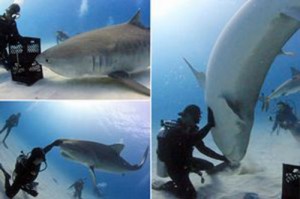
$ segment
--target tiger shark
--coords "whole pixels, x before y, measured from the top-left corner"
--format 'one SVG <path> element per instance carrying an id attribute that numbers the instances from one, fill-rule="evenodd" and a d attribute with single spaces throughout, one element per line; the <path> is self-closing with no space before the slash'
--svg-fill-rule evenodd
<path id="1" fill-rule="evenodd" d="M 93 184 L 96 192 L 97 191 L 96 186 L 97 188 L 96 178 L 95 174 L 94 169 L 98 169 L 106 172 L 115 173 L 122 173 L 139 170 L 144 164 L 148 156 L 149 146 L 145 151 L 142 159 L 139 164 L 132 165 L 120 156 L 120 154 L 125 146 L 122 144 L 117 144 L 107 145 L 95 142 L 89 141 L 80 140 L 64 139 L 60 139 L 61 143 L 59 146 L 60 147 L 61 155 L 65 158 L 84 165 L 88 167 L 91 175 Z"/>
<path id="2" fill-rule="evenodd" d="M 294 93 L 300 92 L 300 71 L 292 67 L 291 68 L 292 77 L 293 78 L 289 79 L 276 88 L 270 95 L 264 98 L 264 96 L 262 96 L 263 104 L 262 109 L 267 111 L 269 107 L 269 104 L 270 100 L 278 98 L 282 96 L 287 96 Z"/>
<path id="3" fill-rule="evenodd" d="M 68 39 L 61 43 L 48 49 L 36 57 L 36 61 L 40 64 L 47 67 L 56 73 L 63 76 L 72 78 L 89 77 L 109 77 L 119 82 L 128 86 L 133 89 L 146 95 L 150 95 L 150 89 L 132 79 L 130 75 L 148 70 L 150 65 L 150 29 L 143 26 L 140 20 L 140 9 L 132 18 L 129 22 L 121 24 L 98 29 L 77 35 Z"/>
<path id="4" fill-rule="evenodd" d="M 199 84 L 205 88 L 205 100 L 207 104 L 212 110 L 214 114 L 216 126 L 211 130 L 215 143 L 228 160 L 233 164 L 237 164 L 242 160 L 246 153 L 254 120 L 254 111 L 263 82 L 270 67 L 277 55 L 282 53 L 282 49 L 285 44 L 290 38 L 300 27 L 300 0 L 248 0 L 244 4 L 230 20 L 226 25 L 219 36 L 214 46 L 209 58 L 207 69 L 205 74 L 200 72 L 193 68 L 193 73 L 197 79 Z M 193 66 L 188 63 L 191 68 Z"/>

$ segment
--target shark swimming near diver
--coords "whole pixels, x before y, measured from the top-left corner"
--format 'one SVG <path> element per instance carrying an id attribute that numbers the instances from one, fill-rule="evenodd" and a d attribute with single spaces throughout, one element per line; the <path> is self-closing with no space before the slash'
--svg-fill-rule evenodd
<path id="1" fill-rule="evenodd" d="M 107 145 L 95 142 L 89 141 L 78 140 L 64 139 L 60 139 L 61 143 L 59 146 L 61 151 L 61 155 L 65 158 L 70 160 L 84 165 L 88 167 L 91 175 L 93 184 L 95 189 L 96 194 L 101 195 L 97 187 L 96 178 L 94 170 L 96 169 L 101 170 L 106 172 L 117 173 L 123 173 L 127 172 L 134 171 L 141 169 L 145 162 L 147 158 L 149 150 L 149 146 L 145 151 L 142 159 L 139 164 L 135 164 L 133 165 L 129 163 L 124 159 L 120 155 L 124 147 L 124 144 L 119 144 Z"/>
<path id="2" fill-rule="evenodd" d="M 150 95 L 150 89 L 131 78 L 131 74 L 134 74 L 148 70 L 150 66 L 150 29 L 145 27 L 140 21 L 140 9 L 132 18 L 129 22 L 122 24 L 107 27 L 76 35 L 55 46 L 48 49 L 37 56 L 36 61 L 40 64 L 47 67 L 56 73 L 63 76 L 72 78 L 91 77 L 109 77 L 137 91 L 146 95 Z"/>
<path id="3" fill-rule="evenodd" d="M 266 0 L 249 0 L 237 11 L 224 28 L 218 38 L 211 52 L 207 68 L 206 74 L 198 72 L 188 63 L 193 68 L 193 72 L 199 83 L 205 90 L 205 99 L 207 106 L 211 108 L 214 114 L 216 126 L 211 131 L 216 145 L 232 164 L 237 164 L 242 160 L 246 153 L 253 124 L 254 118 L 254 110 L 259 97 L 260 90 L 271 65 L 277 56 L 283 52 L 282 49 L 285 44 L 300 27 L 300 0 L 275 0 L 271 2 Z"/>
<path id="4" fill-rule="evenodd" d="M 267 97 L 261 96 L 261 100 L 263 104 L 262 106 L 262 110 L 264 110 L 268 111 L 269 107 L 270 100 L 278 98 L 283 96 L 287 96 L 292 94 L 300 92 L 300 71 L 296 69 L 293 67 L 291 67 L 291 70 L 292 78 L 287 80 L 279 86 L 268 96 Z"/>

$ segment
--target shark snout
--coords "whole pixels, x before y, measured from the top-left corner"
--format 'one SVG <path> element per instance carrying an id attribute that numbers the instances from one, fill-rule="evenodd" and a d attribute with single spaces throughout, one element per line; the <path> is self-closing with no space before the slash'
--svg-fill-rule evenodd
<path id="1" fill-rule="evenodd" d="M 46 61 L 47 63 L 48 59 L 46 58 L 45 57 L 43 54 L 39 54 L 35 59 L 39 64 L 44 65 Z"/>

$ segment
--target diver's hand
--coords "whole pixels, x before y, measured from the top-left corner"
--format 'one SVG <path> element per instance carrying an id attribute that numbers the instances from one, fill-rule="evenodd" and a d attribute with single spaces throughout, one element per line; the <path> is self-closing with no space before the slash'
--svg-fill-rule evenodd
<path id="1" fill-rule="evenodd" d="M 51 144 L 54 146 L 60 146 L 63 142 L 63 140 L 62 139 L 58 139 L 56 140 Z"/>
<path id="2" fill-rule="evenodd" d="M 213 113 L 210 107 L 208 107 L 208 114 L 207 118 L 208 124 L 209 125 L 212 127 L 215 127 L 215 122 Z"/>

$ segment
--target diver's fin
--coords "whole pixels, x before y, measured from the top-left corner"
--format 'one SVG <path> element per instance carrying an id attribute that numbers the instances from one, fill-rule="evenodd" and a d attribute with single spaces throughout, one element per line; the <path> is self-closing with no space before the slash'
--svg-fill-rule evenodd
<path id="1" fill-rule="evenodd" d="M 140 21 L 141 15 L 141 10 L 139 9 L 136 13 L 130 20 L 128 23 L 136 26 L 144 28 L 144 27 Z"/>
<path id="2" fill-rule="evenodd" d="M 300 75 L 300 71 L 293 67 L 291 67 L 291 71 L 292 77 L 293 78 Z"/>
<path id="3" fill-rule="evenodd" d="M 280 55 L 293 56 L 295 55 L 295 52 L 288 51 L 284 51 L 282 48 L 279 53 Z"/>
<path id="4" fill-rule="evenodd" d="M 282 13 L 282 14 L 295 20 L 299 22 L 300 22 L 300 10 L 295 8 L 291 8 L 284 10 Z"/>
<path id="5" fill-rule="evenodd" d="M 146 95 L 150 96 L 150 89 L 141 84 L 134 80 L 129 77 L 129 74 L 123 71 L 115 71 L 117 72 L 113 72 L 109 74 L 108 75 L 108 76 L 116 80 L 121 83 L 126 85 L 131 88 L 137 91 Z"/>
<path id="6" fill-rule="evenodd" d="M 149 151 L 149 146 L 148 146 L 145 151 L 142 159 L 140 163 L 132 166 L 131 167 L 130 169 L 133 170 L 137 170 L 141 168 L 145 162 L 147 158 Z"/>
<path id="7" fill-rule="evenodd" d="M 2 143 L 7 150 L 8 148 L 8 147 L 6 143 L 4 142 L 2 142 Z"/>
<path id="8" fill-rule="evenodd" d="M 124 148 L 124 144 L 112 144 L 114 145 L 110 145 L 110 146 L 113 150 L 119 154 L 121 153 L 121 152 Z"/>
<path id="9" fill-rule="evenodd" d="M 98 188 L 97 187 L 96 178 L 94 168 L 94 166 L 89 166 L 89 172 L 91 176 L 93 185 L 94 187 L 94 192 L 98 197 L 102 196 L 102 195 Z"/>
<path id="10" fill-rule="evenodd" d="M 200 87 L 204 89 L 205 87 L 205 73 L 197 71 L 184 57 L 183 59 L 185 62 L 189 67 L 193 73 L 196 78 L 198 83 L 200 86 Z"/>

